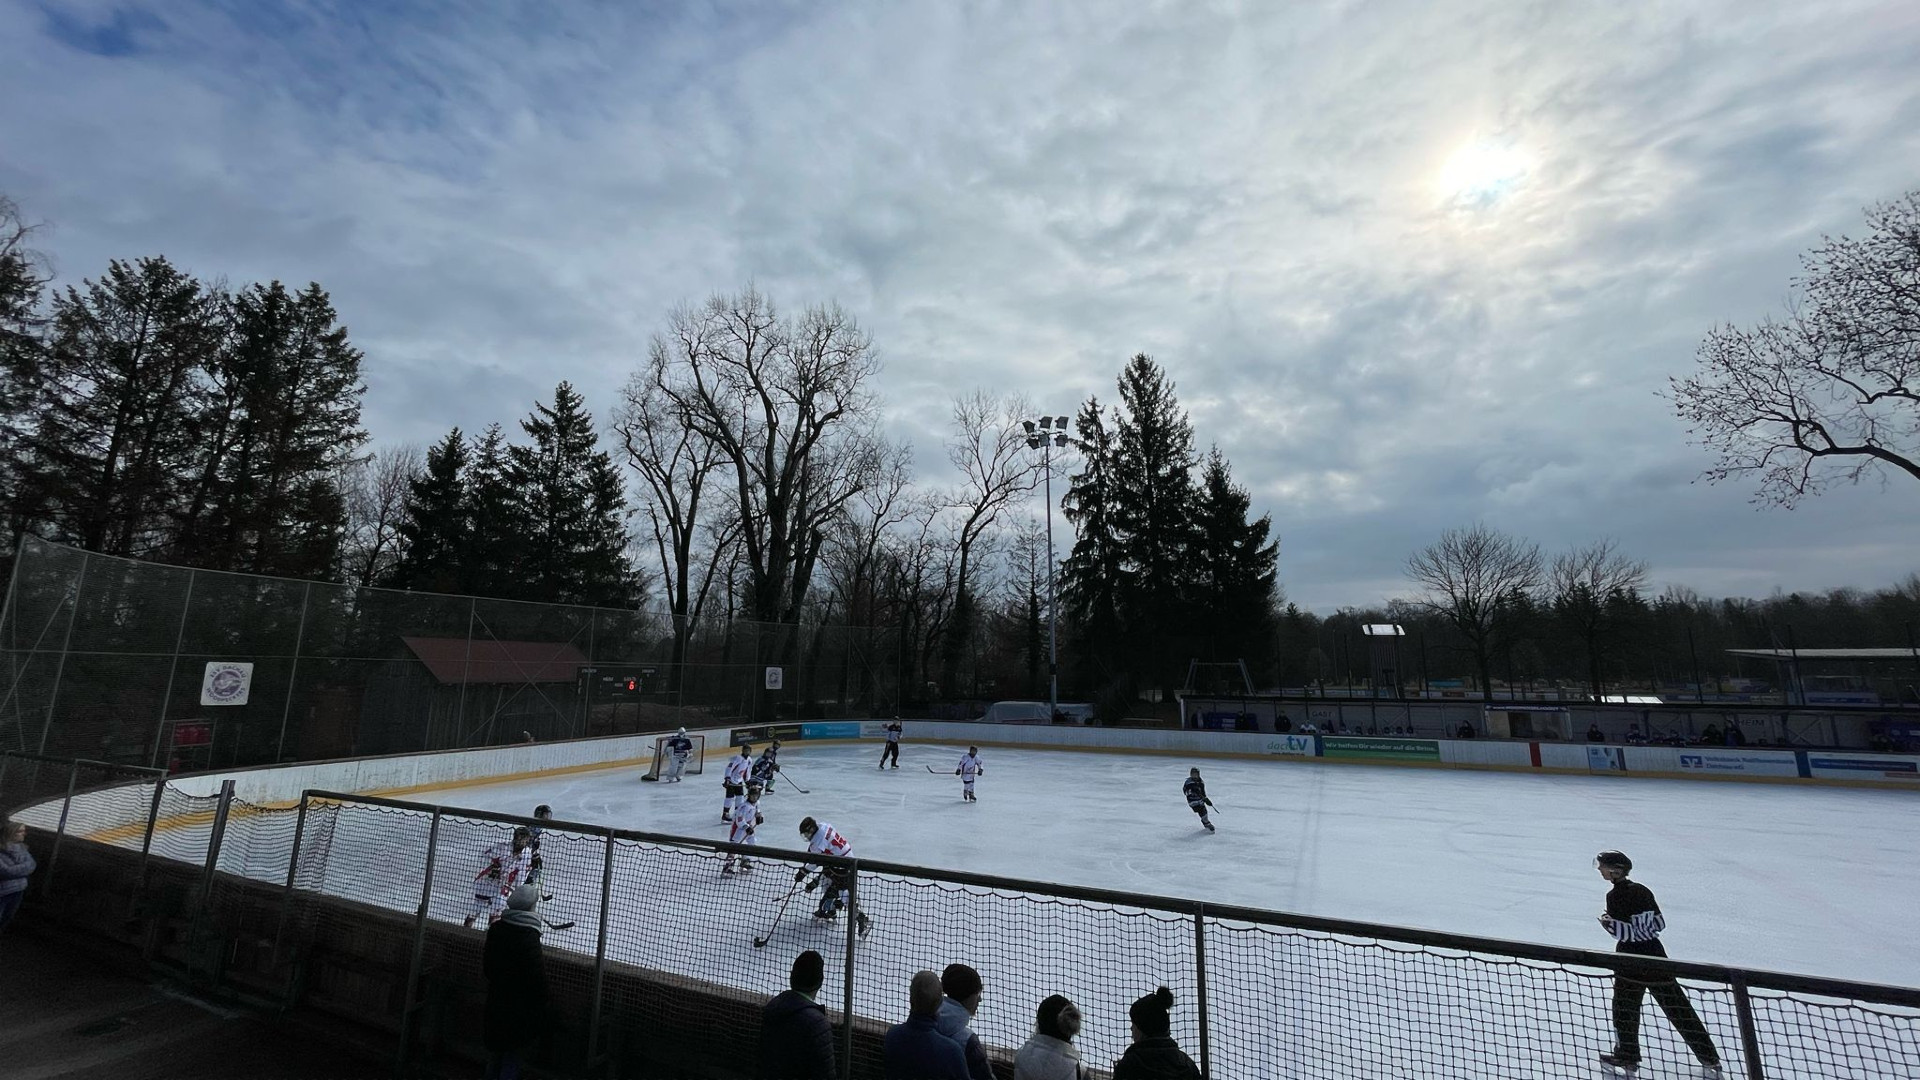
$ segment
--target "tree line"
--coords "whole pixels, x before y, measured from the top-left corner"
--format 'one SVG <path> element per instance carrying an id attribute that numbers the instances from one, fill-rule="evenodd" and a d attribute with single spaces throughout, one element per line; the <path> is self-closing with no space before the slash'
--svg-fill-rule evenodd
<path id="1" fill-rule="evenodd" d="M 1050 555 L 1038 489 L 1056 485 L 1069 537 L 1056 547 L 1061 695 L 1122 714 L 1189 683 L 1298 687 L 1364 678 L 1362 623 L 1396 621 L 1410 630 L 1400 679 L 1581 684 L 1594 691 L 1727 675 L 1725 647 L 1778 641 L 1783 630 L 1824 645 L 1896 642 L 1917 613 L 1920 580 L 1878 592 L 1710 601 L 1677 587 L 1649 597 L 1645 564 L 1605 540 L 1547 558 L 1532 543 L 1478 525 L 1450 531 L 1408 559 L 1409 597 L 1320 617 L 1287 603 L 1279 583 L 1279 538 L 1217 448 L 1200 449 L 1167 370 L 1143 354 L 1121 366 L 1111 407 L 1093 397 L 1034 433 L 1035 406 L 1020 394 L 956 393 L 942 447 L 952 477 L 932 484 L 914 476 L 912 450 L 882 432 L 878 350 L 853 314 L 829 302 L 786 312 L 752 286 L 667 311 L 601 423 L 567 382 L 515 423 L 452 430 L 428 448 L 373 444 L 360 419 L 364 360 L 323 288 L 199 280 L 160 257 L 111 262 L 101 277 L 57 289 L 17 207 L 0 199 L 0 480 L 11 538 L 28 530 L 102 552 L 219 569 L 449 593 L 660 611 L 674 681 L 701 625 L 780 627 L 762 660 L 793 660 L 807 633 L 831 630 L 863 645 L 874 665 L 896 669 L 904 702 L 1047 696 Z"/>

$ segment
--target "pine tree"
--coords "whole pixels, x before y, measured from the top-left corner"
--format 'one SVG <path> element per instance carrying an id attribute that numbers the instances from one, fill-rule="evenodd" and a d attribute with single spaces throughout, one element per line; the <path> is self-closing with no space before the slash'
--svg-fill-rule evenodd
<path id="1" fill-rule="evenodd" d="M 42 291 L 48 278 L 45 259 L 27 244 L 32 230 L 22 219 L 15 203 L 0 195 L 0 507 L 9 517 L 0 544 L 10 545 L 33 517 L 33 509 L 22 496 L 22 446 L 40 409 L 43 376 L 45 372 L 46 319 L 41 307 Z"/>
<path id="2" fill-rule="evenodd" d="M 316 283 L 293 295 L 278 281 L 248 288 L 232 297 L 232 339 L 214 371 L 216 387 L 199 425 L 204 433 L 198 491 L 182 528 L 181 557 L 201 565 L 253 573 L 315 578 L 335 576 L 346 523 L 345 502 L 336 476 L 369 437 L 361 425 L 361 353 L 351 346 L 326 293 Z"/>
<path id="3" fill-rule="evenodd" d="M 1196 545 L 1192 556 L 1194 613 L 1206 650 L 1202 657 L 1217 662 L 1248 660 L 1264 668 L 1271 654 L 1276 625 L 1274 609 L 1277 577 L 1277 544 L 1268 541 L 1272 523 L 1267 515 L 1251 521 L 1249 492 L 1233 483 L 1227 461 L 1216 447 L 1207 456 L 1198 492 Z"/>
<path id="4" fill-rule="evenodd" d="M 103 278 L 66 291 L 53 302 L 51 335 L 37 379 L 39 419 L 24 441 L 27 497 L 56 535 L 92 550 L 114 554 L 145 554 L 162 539 L 196 445 L 192 409 L 198 390 L 197 373 L 220 346 L 224 326 L 219 297 L 160 257 L 131 264 L 114 260 Z"/>
<path id="5" fill-rule="evenodd" d="M 551 406 L 540 404 L 520 423 L 533 445 L 508 448 L 508 477 L 518 490 L 527 522 L 524 577 L 532 597 L 546 602 L 586 603 L 612 607 L 630 607 L 637 599 L 634 576 L 626 554 L 628 540 L 624 524 L 625 494 L 610 454 L 600 449 L 591 414 L 568 382 L 559 383 Z"/>
<path id="6" fill-rule="evenodd" d="M 1192 620 L 1186 599 L 1196 528 L 1196 497 L 1191 471 L 1196 464 L 1190 421 L 1174 397 L 1174 385 L 1150 358 L 1140 353 L 1130 361 L 1118 380 L 1123 410 L 1115 439 L 1113 501 L 1114 533 L 1119 537 L 1126 574 L 1119 602 L 1133 672 L 1144 680 L 1167 687 L 1185 672 Z"/>
<path id="7" fill-rule="evenodd" d="M 1071 476 L 1062 500 L 1063 514 L 1075 526 L 1076 541 L 1060 568 L 1060 600 L 1083 646 L 1077 651 L 1083 668 L 1076 674 L 1083 685 L 1103 684 L 1117 669 L 1122 631 L 1119 600 L 1124 578 L 1122 543 L 1116 520 L 1117 455 L 1115 441 L 1096 398 L 1089 397 L 1076 418 L 1076 444 L 1083 461 L 1082 471 Z"/>
<path id="8" fill-rule="evenodd" d="M 464 593 L 512 599 L 539 598 L 525 583 L 526 538 L 532 529 L 520 488 L 512 476 L 509 449 L 499 424 L 490 424 L 471 447 L 463 482 L 467 502 L 465 515 L 470 530 L 459 550 L 459 591 Z"/>
<path id="9" fill-rule="evenodd" d="M 406 551 L 387 584 L 397 587 L 444 593 L 458 590 L 462 578 L 460 557 L 472 529 L 466 481 L 470 458 L 462 430 L 455 426 L 444 439 L 428 450 L 424 472 L 411 481 L 399 530 Z"/>

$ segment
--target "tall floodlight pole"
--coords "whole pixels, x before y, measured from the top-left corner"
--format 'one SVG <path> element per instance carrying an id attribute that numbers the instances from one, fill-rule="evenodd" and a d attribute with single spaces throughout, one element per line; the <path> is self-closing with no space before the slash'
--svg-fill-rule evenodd
<path id="1" fill-rule="evenodd" d="M 1023 421 L 1029 448 L 1042 450 L 1046 511 L 1048 597 L 1049 705 L 1048 724 L 1053 723 L 1058 713 L 1057 638 L 1057 608 L 1053 543 L 1051 527 L 1051 450 L 1056 447 L 1066 447 L 1070 441 L 1066 433 L 1070 418 L 1041 416 L 1038 420 Z"/>

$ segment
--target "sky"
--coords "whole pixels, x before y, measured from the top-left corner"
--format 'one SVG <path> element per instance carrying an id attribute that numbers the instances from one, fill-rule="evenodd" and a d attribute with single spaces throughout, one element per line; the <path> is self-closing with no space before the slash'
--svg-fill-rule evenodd
<path id="1" fill-rule="evenodd" d="M 1112 404 L 1121 365 L 1143 351 L 1167 368 L 1203 448 L 1217 443 L 1281 540 L 1281 581 L 1291 600 L 1321 612 L 1406 595 L 1405 558 L 1445 529 L 1483 521 L 1557 551 L 1607 537 L 1649 564 L 1653 581 L 1722 596 L 1888 584 L 1920 569 L 1920 487 L 1896 477 L 1837 490 L 1788 511 L 1756 507 L 1751 483 L 1698 479 L 1710 462 L 1659 395 L 1712 327 L 1781 312 L 1800 256 L 1823 235 L 1860 234 L 1863 208 L 1920 186 L 1920 6 L 1909 2 L 1569 4 L 1447 0 L 1306 3 L 528 4 L 381 2 L 0 0 L 0 188 L 35 221 L 63 283 L 100 275 L 109 259 L 159 254 L 205 278 L 322 284 L 365 355 L 365 422 L 378 446 L 515 421 L 567 378 L 603 420 L 671 308 L 754 283 L 786 310 L 837 300 L 875 337 L 887 431 L 913 444 L 925 483 L 951 482 L 941 451 L 953 398 L 979 388 L 1026 395 L 1038 410 L 1071 415 L 1090 394 Z"/>

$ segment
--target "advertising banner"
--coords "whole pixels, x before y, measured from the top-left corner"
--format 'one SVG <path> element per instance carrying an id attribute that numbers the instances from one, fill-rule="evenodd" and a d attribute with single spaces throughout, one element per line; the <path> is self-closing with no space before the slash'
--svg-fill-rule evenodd
<path id="1" fill-rule="evenodd" d="M 1843 779 L 1881 779 L 1900 780 L 1920 783 L 1920 762 L 1910 759 L 1886 758 L 1809 756 L 1810 773 L 1816 777 Z"/>
<path id="2" fill-rule="evenodd" d="M 1797 762 L 1790 754 L 1774 754 L 1731 751 L 1718 751 L 1688 748 L 1678 751 L 1678 764 L 1682 772 L 1763 776 L 1797 777 L 1799 773 Z"/>
<path id="3" fill-rule="evenodd" d="M 1607 772 L 1626 771 L 1623 748 L 1610 746 L 1588 746 L 1588 760 L 1590 771 L 1597 772 Z"/>
<path id="4" fill-rule="evenodd" d="M 862 735 L 861 724 L 857 722 L 815 722 L 802 725 L 801 734 L 802 739 L 851 739 L 858 738 Z"/>
<path id="5" fill-rule="evenodd" d="M 205 667 L 199 704 L 206 706 L 246 705 L 249 699 L 251 678 L 254 667 L 253 663 L 208 662 Z"/>
<path id="6" fill-rule="evenodd" d="M 1302 735 L 1286 734 L 1269 737 L 1265 742 L 1266 753 L 1288 756 L 1316 756 L 1315 739 L 1313 735 Z"/>
<path id="7" fill-rule="evenodd" d="M 1321 736 L 1321 755 L 1327 758 L 1415 761 L 1440 761 L 1439 743 L 1431 740 L 1405 739 L 1385 739 Z"/>

